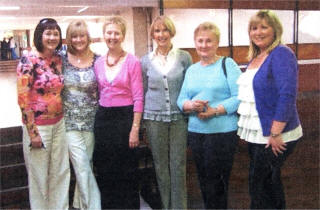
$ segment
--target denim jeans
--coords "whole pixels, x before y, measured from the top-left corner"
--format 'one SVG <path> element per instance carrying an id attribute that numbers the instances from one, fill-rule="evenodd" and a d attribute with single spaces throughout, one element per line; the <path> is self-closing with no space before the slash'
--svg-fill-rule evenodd
<path id="1" fill-rule="evenodd" d="M 275 156 L 272 151 L 271 146 L 269 148 L 265 148 L 266 144 L 260 144 L 248 143 L 248 147 L 250 160 L 249 179 L 249 191 L 251 199 L 250 209 L 286 209 L 285 196 L 281 179 L 281 168 L 283 164 L 286 159 L 293 151 L 296 145 L 297 141 L 287 142 L 286 150 L 281 154 Z"/>
<path id="2" fill-rule="evenodd" d="M 236 148 L 238 144 L 238 138 L 235 131 L 226 133 L 204 134 L 189 132 L 188 135 L 188 143 L 192 150 L 192 154 L 196 164 L 198 173 L 198 177 L 203 198 L 205 207 L 207 209 L 227 209 L 228 193 L 228 187 L 229 179 L 233 163 L 233 159 Z"/>

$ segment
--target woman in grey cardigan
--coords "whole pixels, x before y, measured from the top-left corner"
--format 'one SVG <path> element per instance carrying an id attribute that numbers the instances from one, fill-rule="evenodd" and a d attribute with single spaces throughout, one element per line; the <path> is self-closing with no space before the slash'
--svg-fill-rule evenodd
<path id="1" fill-rule="evenodd" d="M 171 39 L 175 34 L 175 27 L 172 21 L 166 16 L 158 16 L 153 22 L 151 26 L 151 36 L 157 45 L 154 51 L 147 54 L 141 60 L 143 75 L 145 99 L 144 113 L 143 117 L 147 133 L 147 137 L 151 146 L 153 157 L 162 204 L 164 209 L 187 209 L 186 179 L 186 150 L 187 128 L 187 122 L 176 104 L 177 99 L 183 82 L 186 69 L 192 64 L 192 59 L 188 52 L 178 49 L 172 47 Z"/>

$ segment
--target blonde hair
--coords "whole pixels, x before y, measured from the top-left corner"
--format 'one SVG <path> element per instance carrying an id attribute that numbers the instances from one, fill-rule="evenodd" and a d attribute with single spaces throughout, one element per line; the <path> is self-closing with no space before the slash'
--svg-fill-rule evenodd
<path id="1" fill-rule="evenodd" d="M 169 17 L 165 16 L 157 16 L 153 21 L 151 25 L 150 34 L 151 37 L 154 38 L 154 30 L 156 26 L 160 24 L 164 25 L 169 32 L 171 37 L 171 38 L 175 36 L 176 32 L 175 26 L 173 22 Z"/>
<path id="2" fill-rule="evenodd" d="M 204 22 L 197 26 L 197 27 L 194 31 L 194 40 L 195 40 L 200 31 L 210 31 L 216 36 L 218 43 L 220 40 L 220 31 L 219 29 L 214 23 L 210 22 Z"/>
<path id="3" fill-rule="evenodd" d="M 112 16 L 108 18 L 107 18 L 103 26 L 103 33 L 104 35 L 107 25 L 111 24 L 115 24 L 119 26 L 121 30 L 123 37 L 125 37 L 126 33 L 126 22 L 122 17 L 118 16 Z"/>
<path id="4" fill-rule="evenodd" d="M 274 39 L 273 41 L 267 49 L 266 52 L 268 53 L 274 49 L 277 46 L 282 43 L 281 39 L 283 31 L 283 28 L 281 23 L 279 19 L 275 13 L 269 10 L 260 10 L 253 16 L 251 18 L 249 22 L 248 29 L 248 33 L 250 37 L 250 32 L 253 26 L 255 26 L 265 20 L 268 25 L 273 28 L 274 34 Z M 250 44 L 247 58 L 250 60 L 256 57 L 260 52 L 260 48 L 254 44 L 252 40 L 250 40 Z"/>
<path id="5" fill-rule="evenodd" d="M 90 49 L 89 46 L 91 42 L 91 39 L 89 33 L 87 24 L 82 20 L 73 20 L 68 26 L 67 30 L 66 35 L 67 51 L 72 54 L 75 54 L 77 50 L 73 47 L 72 42 L 72 36 L 76 35 L 77 34 L 86 34 L 88 43 L 87 44 L 87 51 L 91 50 Z"/>

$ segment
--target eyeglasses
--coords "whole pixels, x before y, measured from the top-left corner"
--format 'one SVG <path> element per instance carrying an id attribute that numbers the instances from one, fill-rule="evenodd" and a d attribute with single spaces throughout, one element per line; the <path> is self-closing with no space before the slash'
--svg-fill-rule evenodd
<path id="1" fill-rule="evenodd" d="M 54 19 L 50 18 L 43 18 L 45 19 L 41 19 L 39 22 L 40 24 L 51 23 L 56 23 L 58 22 Z"/>

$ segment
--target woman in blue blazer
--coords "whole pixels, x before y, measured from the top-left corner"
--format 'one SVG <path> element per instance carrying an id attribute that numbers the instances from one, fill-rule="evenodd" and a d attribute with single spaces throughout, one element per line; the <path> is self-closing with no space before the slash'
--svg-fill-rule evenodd
<path id="1" fill-rule="evenodd" d="M 248 55 L 250 62 L 245 73 L 240 76 L 237 82 L 239 86 L 239 92 L 238 97 L 241 102 L 238 109 L 238 113 L 240 114 L 238 134 L 241 139 L 245 139 L 248 143 L 250 160 L 249 183 L 249 190 L 251 198 L 251 209 L 281 209 L 285 208 L 285 197 L 281 180 L 281 167 L 289 154 L 291 154 L 298 140 L 302 135 L 302 130 L 298 116 L 296 104 L 298 77 L 298 67 L 296 58 L 291 49 L 281 44 L 282 26 L 279 20 L 275 14 L 268 10 L 261 10 L 250 19 L 248 30 L 250 40 L 249 55 Z"/>

